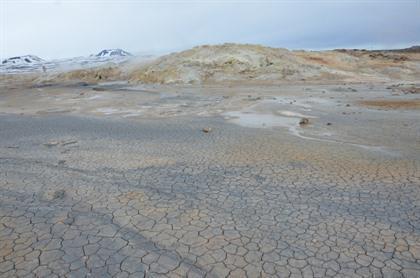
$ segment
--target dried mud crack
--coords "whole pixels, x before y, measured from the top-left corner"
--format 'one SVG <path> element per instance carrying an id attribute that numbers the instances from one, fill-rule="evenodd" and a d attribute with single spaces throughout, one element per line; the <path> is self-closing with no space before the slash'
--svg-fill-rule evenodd
<path id="1" fill-rule="evenodd" d="M 30 116 L 2 115 L 0 119 L 0 141 L 3 146 L 17 145 L 18 148 L 0 148 L 0 277 L 46 277 L 60 276 L 73 277 L 153 277 L 161 275 L 173 277 L 389 277 L 416 277 L 420 275 L 420 162 L 417 149 L 410 154 L 396 156 L 345 145 L 301 139 L 281 129 L 271 128 L 255 129 L 232 124 L 220 117 L 179 117 L 171 119 L 135 120 L 84 117 L 67 115 Z M 44 142 L 58 142 L 52 147 L 45 147 Z M 213 127 L 210 133 L 203 133 L 203 128 Z M 73 140 L 77 137 L 77 144 L 62 144 Z"/>

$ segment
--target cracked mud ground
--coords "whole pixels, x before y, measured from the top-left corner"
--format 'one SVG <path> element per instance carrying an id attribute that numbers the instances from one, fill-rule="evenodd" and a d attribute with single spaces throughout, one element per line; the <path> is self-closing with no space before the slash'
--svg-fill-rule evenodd
<path id="1" fill-rule="evenodd" d="M 85 277 L 155 277 L 160 275 L 174 277 L 270 277 L 420 277 L 420 159 L 416 148 L 401 156 L 367 150 L 350 145 L 305 140 L 291 135 L 280 129 L 253 129 L 229 124 L 220 117 L 141 120 L 134 121 L 103 118 L 68 116 L 29 116 L 1 115 L 0 124 L 0 277 Z M 212 133 L 202 133 L 203 126 L 212 126 Z"/>

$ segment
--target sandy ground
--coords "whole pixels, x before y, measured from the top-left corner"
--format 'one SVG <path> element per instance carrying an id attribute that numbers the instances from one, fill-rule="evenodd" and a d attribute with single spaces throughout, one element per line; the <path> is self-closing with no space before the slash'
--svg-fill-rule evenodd
<path id="1" fill-rule="evenodd" d="M 123 81 L 89 86 L 76 85 L 1 89 L 0 98 L 0 276 L 133 277 L 151 276 L 192 277 L 420 277 L 420 124 L 419 95 L 406 90 L 404 86 L 388 83 L 248 85 L 178 86 L 156 85 L 129 85 Z M 303 126 L 298 123 L 305 117 L 309 122 Z"/>

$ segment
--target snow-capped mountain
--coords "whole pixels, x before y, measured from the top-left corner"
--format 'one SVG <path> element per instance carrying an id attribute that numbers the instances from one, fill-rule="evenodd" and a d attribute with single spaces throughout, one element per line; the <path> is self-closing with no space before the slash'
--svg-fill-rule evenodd
<path id="1" fill-rule="evenodd" d="M 96 55 L 96 57 L 120 57 L 131 56 L 133 55 L 121 49 L 106 49 L 104 50 L 103 50 Z"/>
<path id="2" fill-rule="evenodd" d="M 95 54 L 85 57 L 78 57 L 62 59 L 48 60 L 47 61 L 33 55 L 28 55 L 13 57 L 3 60 L 0 66 L 0 73 L 17 73 L 40 72 L 63 71 L 70 70 L 91 68 L 107 64 L 118 64 L 126 62 L 129 59 L 133 57 L 131 54 L 121 49 L 106 49 L 95 55 Z"/>
<path id="3" fill-rule="evenodd" d="M 24 65 L 31 64 L 42 63 L 44 60 L 34 55 L 26 55 L 22 56 L 18 56 L 9 58 L 2 61 L 2 65 Z"/>
<path id="4" fill-rule="evenodd" d="M 26 72 L 30 72 L 36 69 L 40 69 L 42 70 L 43 63 L 45 63 L 46 62 L 42 59 L 34 55 L 24 55 L 22 56 L 18 56 L 5 59 L 1 62 L 0 67 L 0 73 L 13 73 Z"/>

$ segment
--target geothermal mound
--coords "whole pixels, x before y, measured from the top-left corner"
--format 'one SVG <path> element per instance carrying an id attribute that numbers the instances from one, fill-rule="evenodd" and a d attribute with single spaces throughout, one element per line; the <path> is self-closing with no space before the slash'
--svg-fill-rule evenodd
<path id="1" fill-rule="evenodd" d="M 200 46 L 185 51 L 164 56 L 149 64 L 132 71 L 129 75 L 129 81 L 151 83 L 208 83 L 228 81 L 287 81 L 310 80 L 365 80 L 402 79 L 415 80 L 420 71 L 420 55 L 386 51 L 373 51 L 351 50 L 314 52 L 298 51 L 290 51 L 286 49 L 265 47 L 257 45 L 224 44 L 212 46 Z"/>

